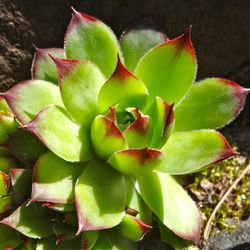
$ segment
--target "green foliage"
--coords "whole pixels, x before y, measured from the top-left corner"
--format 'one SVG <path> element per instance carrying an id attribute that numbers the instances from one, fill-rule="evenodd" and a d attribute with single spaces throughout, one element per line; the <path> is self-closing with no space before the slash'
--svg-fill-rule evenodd
<path id="1" fill-rule="evenodd" d="M 200 240 L 201 225 L 200 214 L 195 204 L 174 175 L 186 175 L 206 168 L 211 164 L 236 154 L 223 136 L 213 129 L 221 127 L 234 119 L 243 107 L 248 90 L 235 83 L 224 79 L 214 78 L 195 83 L 197 62 L 191 40 L 191 29 L 181 36 L 169 41 L 164 33 L 148 29 L 134 29 L 123 34 L 119 42 L 110 28 L 98 19 L 73 10 L 73 15 L 65 36 L 64 49 L 36 49 L 32 67 L 32 80 L 23 81 L 1 95 L 0 106 L 0 187 L 0 226 L 1 248 L 32 249 L 118 249 L 125 250 L 136 249 L 136 242 L 142 239 L 149 230 L 154 220 L 160 225 L 162 239 L 179 248 L 192 241 L 198 244 Z M 182 237 L 184 243 L 177 244 Z"/>

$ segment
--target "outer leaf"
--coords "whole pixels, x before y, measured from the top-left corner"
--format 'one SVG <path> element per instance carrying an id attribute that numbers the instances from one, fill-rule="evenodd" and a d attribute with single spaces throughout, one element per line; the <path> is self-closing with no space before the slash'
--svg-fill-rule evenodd
<path id="1" fill-rule="evenodd" d="M 31 204 L 33 205 L 26 206 L 25 204 L 21 206 L 16 210 L 9 216 L 0 221 L 0 224 L 4 224 L 9 226 L 15 229 L 25 235 L 31 238 L 41 238 L 46 237 L 52 234 L 51 222 L 52 216 L 51 218 L 51 213 L 48 209 L 35 205 Z M 31 218 L 35 218 L 36 219 L 31 219 Z"/>
<path id="2" fill-rule="evenodd" d="M 51 104 L 55 104 L 61 106 L 63 106 L 59 90 L 59 88 L 51 83 L 39 80 L 28 80 L 20 83 L 9 90 L 5 93 L 3 95 L 18 121 L 24 124 L 29 122 L 43 109 L 47 106 Z"/>
<path id="3" fill-rule="evenodd" d="M 64 50 L 60 48 L 51 48 L 45 49 L 35 48 L 35 54 L 33 60 L 31 71 L 32 75 L 32 79 L 38 79 L 47 81 L 52 82 L 56 84 L 58 83 L 58 79 L 57 70 L 54 63 L 50 57 L 49 55 L 51 55 L 55 57 L 65 59 L 66 55 Z"/>
<path id="4" fill-rule="evenodd" d="M 147 174 L 139 176 L 138 181 L 138 185 L 137 187 L 139 192 L 145 201 L 162 223 L 181 237 L 185 239 L 194 241 L 199 242 L 200 236 L 200 219 L 198 210 L 195 204 L 180 185 L 170 176 L 168 174 L 157 172 L 152 172 Z"/>
<path id="5" fill-rule="evenodd" d="M 126 67 L 131 71 L 135 69 L 137 64 L 142 56 L 150 49 L 159 44 L 167 40 L 168 40 L 165 34 L 162 33 L 158 31 L 156 31 L 152 29 L 146 29 L 140 28 L 138 29 L 134 29 L 130 30 L 127 32 L 125 32 L 121 35 L 120 42 L 124 57 Z"/>
<path id="6" fill-rule="evenodd" d="M 104 77 L 100 71 L 95 65 L 88 61 L 70 60 L 65 60 L 53 58 L 53 59 L 56 64 L 59 76 L 59 83 L 63 102 L 65 106 L 75 121 L 80 124 L 89 125 L 93 118 L 98 112 L 98 94 L 101 87 L 105 81 Z"/>
<path id="7" fill-rule="evenodd" d="M 120 53 L 119 48 L 118 42 L 114 34 L 111 29 L 102 22 L 95 18 L 84 13 L 77 12 L 73 8 L 73 15 L 70 23 L 68 27 L 65 39 L 65 47 L 67 58 L 74 59 L 82 59 L 89 60 L 96 64 L 100 69 L 107 79 L 111 74 L 114 71 L 117 59 L 117 55 Z"/>
<path id="8" fill-rule="evenodd" d="M 16 247 L 22 243 L 22 242 L 21 238 L 17 235 L 17 232 L 13 229 L 5 225 L 0 225 L 0 249 L 6 249 L 4 250 L 11 249 L 12 249 Z"/>
<path id="9" fill-rule="evenodd" d="M 119 171 L 125 174 L 130 175 L 135 175 L 144 173 L 149 172 L 158 167 L 161 163 L 164 157 L 164 154 L 160 151 L 155 149 L 151 149 L 146 148 L 142 149 L 131 149 L 118 151 L 116 152 L 109 158 L 108 163 L 113 167 Z"/>
<path id="10" fill-rule="evenodd" d="M 90 150 L 89 139 L 87 135 L 86 136 L 86 131 L 82 131 L 78 125 L 71 121 L 66 111 L 61 108 L 57 106 L 49 106 L 43 110 L 28 124 L 23 127 L 27 130 L 33 133 L 37 136 L 39 140 L 43 142 L 53 153 L 67 161 L 81 161 L 88 160 L 91 155 Z"/>
<path id="11" fill-rule="evenodd" d="M 154 123 L 153 132 L 153 136 L 151 144 L 151 147 L 160 147 L 164 145 L 172 133 L 174 128 L 175 120 L 173 109 L 173 105 L 174 104 L 170 105 L 162 99 L 160 97 L 156 97 L 154 102 L 148 111 L 148 112 L 152 119 L 153 125 Z"/>
<path id="12" fill-rule="evenodd" d="M 37 162 L 34 168 L 32 190 L 31 201 L 48 202 L 63 204 L 69 203 L 74 201 L 74 188 L 76 180 L 83 170 L 83 168 L 80 164 L 67 162 L 63 160 L 52 153 L 50 151 L 49 153 L 42 155 Z"/>
<path id="13" fill-rule="evenodd" d="M 144 107 L 148 96 L 148 92 L 146 87 L 142 81 L 125 68 L 119 57 L 118 59 L 116 69 L 108 81 L 107 80 L 101 89 L 98 97 L 100 110 L 103 112 L 110 107 L 118 103 L 120 107 L 134 107 L 138 106 L 141 110 Z"/>
<path id="14" fill-rule="evenodd" d="M 199 170 L 205 166 L 216 162 L 224 159 L 233 155 L 237 154 L 230 146 L 226 140 L 219 132 L 212 130 L 201 130 L 203 131 L 198 131 L 174 133 L 166 144 L 161 150 L 166 153 L 164 160 L 161 165 L 157 170 L 165 172 L 171 174 L 185 174 L 195 172 Z"/>
<path id="15" fill-rule="evenodd" d="M 121 131 L 119 129 L 115 124 L 115 122 L 105 116 L 99 115 L 94 120 L 91 127 L 91 138 L 95 152 L 96 152 L 97 156 L 104 159 L 108 159 L 111 154 L 118 150 L 126 149 L 127 148 L 127 144 L 123 136 Z"/>
<path id="16" fill-rule="evenodd" d="M 123 176 L 111 168 L 103 162 L 99 161 L 92 161 L 83 172 L 77 182 L 75 190 L 76 206 L 79 226 L 78 233 L 85 231 L 107 229 L 115 226 L 119 224 L 124 214 L 127 198 L 127 181 L 125 176 Z"/>
<path id="17" fill-rule="evenodd" d="M 176 123 L 175 131 L 183 131 L 200 129 L 207 128 L 217 128 L 222 127 L 226 124 L 234 119 L 239 113 L 242 109 L 244 105 L 246 96 L 250 89 L 245 89 L 239 85 L 231 81 L 219 78 L 212 78 L 204 80 L 193 85 L 184 99 L 175 109 Z"/>
<path id="18" fill-rule="evenodd" d="M 125 214 L 125 215 L 122 221 L 119 225 L 118 227 L 122 235 L 127 238 L 133 241 L 141 241 L 147 232 L 151 227 L 135 217 L 128 214 Z"/>
<path id="19" fill-rule="evenodd" d="M 190 38 L 190 28 L 184 35 L 161 44 L 152 49 L 148 52 L 145 55 L 140 61 L 135 71 L 135 75 L 136 75 L 143 80 L 147 87 L 150 95 L 148 104 L 150 105 L 154 100 L 155 96 L 159 96 L 169 103 L 177 103 L 184 95 L 191 85 L 196 75 L 196 61 L 193 47 L 192 46 Z"/>
<path id="20" fill-rule="evenodd" d="M 38 159 L 38 157 L 48 151 L 46 147 L 35 137 L 30 133 L 22 129 L 18 129 L 14 134 L 12 134 L 5 144 L 6 148 L 7 148 L 19 159 L 25 161 L 30 161 L 32 162 Z M 16 167 L 16 163 L 15 165 L 12 165 L 12 167 Z"/>

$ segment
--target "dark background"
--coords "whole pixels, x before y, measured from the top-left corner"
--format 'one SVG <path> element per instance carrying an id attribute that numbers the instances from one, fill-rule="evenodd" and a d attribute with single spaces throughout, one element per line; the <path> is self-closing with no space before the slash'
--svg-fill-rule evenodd
<path id="1" fill-rule="evenodd" d="M 198 74 L 197 79 L 214 76 L 220 76 L 236 81 L 244 86 L 250 87 L 250 0 L 244 0 L 136 0 L 84 0 L 80 1 L 54 0 L 0 0 L 0 90 L 5 90 L 24 79 L 30 78 L 30 69 L 32 57 L 34 51 L 32 43 L 39 47 L 62 47 L 64 34 L 71 15 L 70 6 L 74 6 L 76 9 L 95 16 L 107 23 L 115 32 L 119 36 L 123 30 L 134 25 L 142 22 L 166 32 L 170 39 L 184 32 L 189 25 L 193 24 L 192 38 L 198 59 Z M 238 143 L 241 151 L 250 152 L 250 99 L 249 96 L 244 112 L 238 117 L 236 122 L 223 132 L 230 132 L 232 139 Z"/>

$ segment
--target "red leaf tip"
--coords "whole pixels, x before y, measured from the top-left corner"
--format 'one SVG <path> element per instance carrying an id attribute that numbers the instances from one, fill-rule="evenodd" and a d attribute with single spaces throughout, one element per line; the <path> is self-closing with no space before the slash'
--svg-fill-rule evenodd
<path id="1" fill-rule="evenodd" d="M 112 77 L 116 77 L 121 80 L 123 80 L 127 78 L 128 77 L 135 77 L 124 65 L 121 60 L 120 56 L 118 55 L 117 63 L 116 68 L 112 76 L 111 75 L 111 79 Z"/>
<path id="2" fill-rule="evenodd" d="M 75 17 L 78 21 L 82 22 L 83 21 L 94 22 L 98 21 L 98 19 L 85 13 L 76 11 L 74 8 L 75 7 L 71 7 L 73 13 L 73 17 Z"/>

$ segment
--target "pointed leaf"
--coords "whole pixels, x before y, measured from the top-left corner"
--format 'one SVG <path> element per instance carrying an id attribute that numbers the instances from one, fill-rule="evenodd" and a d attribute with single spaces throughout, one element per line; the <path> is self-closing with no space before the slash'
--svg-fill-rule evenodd
<path id="1" fill-rule="evenodd" d="M 126 149 L 127 148 L 127 144 L 122 134 L 122 133 L 112 120 L 102 115 L 98 115 L 94 120 L 91 127 L 91 138 L 94 149 L 97 155 L 98 156 L 103 159 L 108 159 L 112 153 L 119 150 Z"/>
<path id="2" fill-rule="evenodd" d="M 172 133 L 174 128 L 175 120 L 173 109 L 173 105 L 170 105 L 161 98 L 156 96 L 155 100 L 150 108 L 148 112 L 152 119 L 153 125 L 154 123 L 153 132 L 153 136 L 151 144 L 151 147 L 160 147 L 164 145 Z"/>
<path id="3" fill-rule="evenodd" d="M 133 123 L 124 130 L 123 134 L 130 148 L 142 148 L 148 146 L 150 143 L 152 136 L 153 125 L 150 117 L 141 113 L 137 107 L 137 115 L 136 113 L 137 118 Z"/>
<path id="4" fill-rule="evenodd" d="M 58 156 L 67 161 L 82 161 L 87 160 L 91 157 L 90 151 L 89 138 L 86 133 L 86 131 L 82 131 L 79 126 L 70 120 L 68 115 L 65 110 L 57 106 L 49 106 L 43 110 L 28 124 L 23 127 L 37 136 L 39 140 L 45 144 L 50 150 Z"/>
<path id="5" fill-rule="evenodd" d="M 63 102 L 65 106 L 74 120 L 80 124 L 90 124 L 93 118 L 98 112 L 98 94 L 101 87 L 105 81 L 104 77 L 100 71 L 95 65 L 88 61 L 70 60 L 65 60 L 53 58 L 58 70 L 59 78 L 59 83 Z"/>
<path id="6" fill-rule="evenodd" d="M 145 173 L 151 171 L 159 166 L 163 160 L 164 156 L 164 154 L 160 151 L 155 149 L 151 149 L 146 148 L 142 149 L 133 149 L 123 150 L 116 152 L 109 158 L 108 163 L 113 167 L 119 171 L 125 174 L 131 175 L 135 175 Z"/>
<path id="7" fill-rule="evenodd" d="M 162 33 L 158 31 L 151 29 L 140 28 L 138 29 L 134 29 L 130 30 L 127 32 L 125 32 L 121 35 L 120 42 L 124 57 L 126 67 L 131 71 L 135 69 L 137 64 L 141 58 L 147 51 L 159 44 L 167 40 L 168 40 L 165 34 Z"/>
<path id="8" fill-rule="evenodd" d="M 163 224 L 173 231 L 182 238 L 194 241 L 199 242 L 201 225 L 200 224 L 200 218 L 198 210 L 195 204 L 192 200 L 184 190 L 172 177 L 167 174 L 158 172 L 152 172 L 147 174 L 139 176 L 138 179 L 138 184 L 137 188 L 142 197 L 155 214 L 160 220 Z"/>
<path id="9" fill-rule="evenodd" d="M 53 232 L 51 226 L 51 220 L 52 218 L 51 213 L 48 209 L 32 204 L 28 206 L 25 205 L 27 204 L 24 204 L 21 206 L 10 215 L 2 220 L 1 219 L 0 224 L 4 224 L 9 226 L 15 229 L 25 235 L 31 238 L 41 238 L 46 237 L 52 234 Z"/>
<path id="10" fill-rule="evenodd" d="M 31 201 L 48 202 L 64 204 L 69 203 L 74 201 L 74 189 L 75 183 L 79 175 L 80 175 L 84 168 L 81 164 L 77 163 L 66 162 L 52 153 L 50 151 L 49 153 L 42 155 L 36 163 L 34 167 L 33 174 L 32 193 L 31 197 Z"/>
<path id="11" fill-rule="evenodd" d="M 145 235 L 151 227 L 152 226 L 150 226 L 146 224 L 142 221 L 135 217 L 128 214 L 125 214 L 122 221 L 119 225 L 118 227 L 122 235 L 127 238 L 133 241 L 138 241 L 142 240 Z"/>
<path id="12" fill-rule="evenodd" d="M 13 229 L 5 225 L 0 225 L 0 249 L 4 249 L 5 250 L 9 249 L 13 249 L 15 248 L 22 243 L 22 242 L 21 238 L 17 235 L 17 232 Z"/>
<path id="13" fill-rule="evenodd" d="M 199 171 L 199 170 L 208 165 L 224 159 L 233 155 L 237 154 L 230 146 L 224 137 L 219 132 L 212 130 L 203 130 L 199 131 L 184 132 L 174 133 L 166 144 L 161 150 L 166 153 L 164 160 L 161 165 L 157 170 L 171 174 L 186 174 Z"/>
<path id="14" fill-rule="evenodd" d="M 35 137 L 30 133 L 22 129 L 18 129 L 14 134 L 12 134 L 5 144 L 6 148 L 10 151 L 19 159 L 23 161 L 32 161 L 30 162 L 36 161 L 41 154 L 43 154 L 49 150 Z M 12 166 L 14 168 L 16 164 Z"/>
<path id="15" fill-rule="evenodd" d="M 78 233 L 85 231 L 107 229 L 115 226 L 120 223 L 123 216 L 127 198 L 127 182 L 126 177 L 121 175 L 103 162 L 99 161 L 92 161 L 86 168 L 78 179 L 75 190 L 75 199 L 78 218 L 79 226 Z"/>
<path id="16" fill-rule="evenodd" d="M 101 89 L 98 97 L 99 105 L 101 112 L 118 103 L 120 107 L 134 107 L 138 106 L 141 110 L 144 107 L 148 96 L 148 92 L 146 87 L 142 81 L 125 68 L 120 59 L 118 57 L 117 65 L 115 70 L 112 75 L 104 84 Z"/>
<path id="17" fill-rule="evenodd" d="M 192 46 L 190 38 L 190 28 L 185 34 L 179 37 L 161 44 L 152 49 L 144 55 L 145 56 L 140 60 L 134 74 L 144 81 L 149 91 L 149 105 L 154 101 L 155 96 L 159 96 L 169 103 L 177 103 L 182 98 L 193 82 L 196 74 L 196 61 L 193 47 Z"/>
<path id="18" fill-rule="evenodd" d="M 39 112 L 47 106 L 51 104 L 55 104 L 60 106 L 64 106 L 61 99 L 60 92 L 58 87 L 49 82 L 44 81 L 40 80 L 27 80 L 18 84 L 3 94 L 8 104 L 18 120 L 23 124 L 30 122 Z"/>
<path id="19" fill-rule="evenodd" d="M 222 127 L 234 119 L 239 113 L 242 109 L 244 105 L 246 96 L 250 89 L 245 89 L 236 83 L 224 79 L 218 78 L 210 78 L 197 83 L 192 86 L 184 99 L 175 109 L 176 123 L 175 131 L 181 131 L 194 130 L 206 128 L 212 128 L 214 129 Z"/>
<path id="20" fill-rule="evenodd" d="M 117 55 L 120 53 L 119 46 L 117 39 L 115 35 L 111 29 L 102 22 L 95 18 L 84 13 L 77 12 L 73 8 L 73 15 L 69 25 L 67 31 L 65 39 L 65 47 L 67 58 L 72 59 L 82 59 L 89 60 L 98 66 L 107 79 L 111 74 L 114 71 L 117 59 Z"/>
<path id="21" fill-rule="evenodd" d="M 58 83 L 58 79 L 57 70 L 55 65 L 49 55 L 51 55 L 58 58 L 65 59 L 66 55 L 64 50 L 60 48 L 51 48 L 45 49 L 35 48 L 35 54 L 33 60 L 31 72 L 32 72 L 32 79 L 37 79 L 55 83 L 57 85 Z"/>

